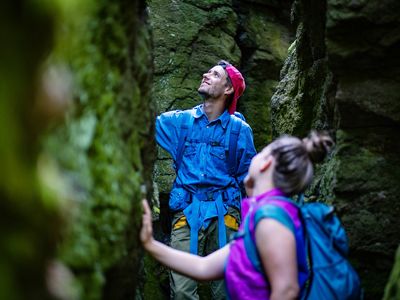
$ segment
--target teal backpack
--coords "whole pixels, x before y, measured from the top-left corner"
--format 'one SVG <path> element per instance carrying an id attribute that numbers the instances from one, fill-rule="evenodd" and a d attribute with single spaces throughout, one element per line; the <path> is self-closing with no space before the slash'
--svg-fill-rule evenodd
<path id="1" fill-rule="evenodd" d="M 305 249 L 308 261 L 309 277 L 304 289 L 301 292 L 301 299 L 318 300 L 322 299 L 327 300 L 356 300 L 363 299 L 363 292 L 358 274 L 353 268 L 347 258 L 348 254 L 348 240 L 344 229 L 335 213 L 333 207 L 322 203 L 304 203 L 302 195 L 299 200 L 299 205 L 289 198 L 276 196 L 272 198 L 294 203 L 300 211 L 301 221 L 305 231 Z M 272 217 L 287 225 L 292 231 L 295 234 L 293 221 L 283 208 L 276 206 L 270 213 L 268 209 L 266 209 L 256 215 L 260 219 L 260 213 L 265 217 Z M 247 254 L 252 264 L 259 272 L 263 272 L 259 256 L 257 252 L 253 239 L 245 239 Z M 246 227 L 244 231 L 250 231 Z"/>

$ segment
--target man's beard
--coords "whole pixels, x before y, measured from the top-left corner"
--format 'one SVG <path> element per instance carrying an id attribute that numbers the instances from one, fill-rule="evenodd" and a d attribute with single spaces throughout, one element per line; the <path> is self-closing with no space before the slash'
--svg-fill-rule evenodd
<path id="1" fill-rule="evenodd" d="M 208 92 L 202 91 L 198 91 L 198 93 L 201 97 L 203 100 L 209 99 L 210 98 L 210 94 Z"/>

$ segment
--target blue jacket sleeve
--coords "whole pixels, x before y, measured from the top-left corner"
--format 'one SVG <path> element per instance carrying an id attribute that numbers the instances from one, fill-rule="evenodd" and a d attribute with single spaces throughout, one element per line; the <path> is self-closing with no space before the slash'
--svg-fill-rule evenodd
<path id="1" fill-rule="evenodd" d="M 248 172 L 249 167 L 252 159 L 256 154 L 256 150 L 254 145 L 252 129 L 247 123 L 243 123 L 238 140 L 238 157 L 237 155 L 238 162 L 238 166 L 236 176 L 241 189 L 243 191 L 245 190 L 243 181 Z"/>
<path id="2" fill-rule="evenodd" d="M 156 140 L 159 145 L 168 152 L 175 161 L 176 157 L 176 154 L 179 136 L 179 122 L 182 120 L 181 111 L 171 111 L 164 113 L 157 117 L 156 122 Z"/>

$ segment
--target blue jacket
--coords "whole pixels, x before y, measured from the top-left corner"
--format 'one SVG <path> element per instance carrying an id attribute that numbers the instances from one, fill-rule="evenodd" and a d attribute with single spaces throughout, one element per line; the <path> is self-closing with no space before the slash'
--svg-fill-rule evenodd
<path id="1" fill-rule="evenodd" d="M 228 145 L 225 138 L 225 133 L 231 117 L 227 111 L 214 121 L 209 122 L 207 117 L 203 110 L 203 106 L 199 105 L 191 110 L 195 119 L 193 125 L 190 136 L 185 146 L 182 162 L 178 171 L 170 198 L 170 208 L 174 211 L 185 209 L 190 203 L 190 199 L 185 199 L 189 196 L 184 191 L 194 194 L 201 192 L 212 192 L 232 189 L 239 191 L 243 184 L 243 180 L 247 173 L 252 158 L 256 153 L 253 141 L 252 131 L 249 125 L 243 120 L 238 140 L 237 151 L 237 156 L 238 164 L 235 178 L 228 174 L 226 159 L 226 152 Z M 157 118 L 156 125 L 156 139 L 160 146 L 170 153 L 175 162 L 176 157 L 183 111 L 171 111 L 162 114 Z M 232 203 L 232 205 L 239 207 L 240 203 Z"/>

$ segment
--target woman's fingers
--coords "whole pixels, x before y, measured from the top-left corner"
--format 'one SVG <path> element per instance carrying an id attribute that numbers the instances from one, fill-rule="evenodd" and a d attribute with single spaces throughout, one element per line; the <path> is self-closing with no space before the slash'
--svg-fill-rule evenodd
<path id="1" fill-rule="evenodd" d="M 148 200 L 144 199 L 142 201 L 143 208 L 145 215 L 151 215 L 151 211 L 147 201 Z"/>
<path id="2" fill-rule="evenodd" d="M 151 212 L 150 208 L 146 199 L 143 199 L 142 202 L 143 210 L 142 223 L 142 227 L 140 235 L 141 239 L 141 240 L 144 244 L 152 238 L 152 223 Z"/>
<path id="3" fill-rule="evenodd" d="M 146 199 L 143 199 L 142 201 L 143 211 L 144 209 L 143 220 L 143 225 L 145 225 L 147 227 L 152 225 L 151 222 L 151 212 L 150 208 Z"/>

